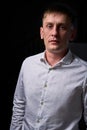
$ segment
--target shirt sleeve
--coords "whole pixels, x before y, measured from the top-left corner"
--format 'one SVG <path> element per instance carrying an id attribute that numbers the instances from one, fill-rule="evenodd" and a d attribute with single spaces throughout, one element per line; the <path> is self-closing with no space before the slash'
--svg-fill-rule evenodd
<path id="1" fill-rule="evenodd" d="M 25 101 L 24 88 L 23 81 L 23 77 L 22 66 L 21 68 L 18 79 L 15 91 L 13 101 L 13 106 L 12 113 L 13 111 L 12 116 L 12 117 L 11 121 L 10 130 L 22 130 L 23 119 L 25 110 Z"/>
<path id="2" fill-rule="evenodd" d="M 83 94 L 84 96 L 83 96 L 83 100 L 84 100 L 84 121 L 85 121 L 86 127 L 87 127 L 87 74 L 86 73 L 85 82 L 84 82 L 84 93 Z M 87 128 L 86 129 L 87 129 Z"/>

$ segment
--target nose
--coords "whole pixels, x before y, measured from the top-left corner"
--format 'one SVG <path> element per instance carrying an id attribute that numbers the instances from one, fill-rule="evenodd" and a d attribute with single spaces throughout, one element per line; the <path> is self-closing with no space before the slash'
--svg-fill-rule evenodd
<path id="1" fill-rule="evenodd" d="M 54 27 L 52 31 L 52 35 L 55 36 L 56 36 L 60 33 L 59 32 L 57 27 Z"/>

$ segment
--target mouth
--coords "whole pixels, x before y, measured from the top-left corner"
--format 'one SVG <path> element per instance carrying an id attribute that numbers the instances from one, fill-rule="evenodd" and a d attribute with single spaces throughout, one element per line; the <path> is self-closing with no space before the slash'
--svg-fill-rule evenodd
<path id="1" fill-rule="evenodd" d="M 57 40 L 50 40 L 49 42 L 52 44 L 59 44 L 59 41 Z"/>

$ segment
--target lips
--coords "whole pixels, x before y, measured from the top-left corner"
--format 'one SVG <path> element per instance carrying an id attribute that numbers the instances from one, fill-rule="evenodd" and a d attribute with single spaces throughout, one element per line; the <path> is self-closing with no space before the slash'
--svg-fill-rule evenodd
<path id="1" fill-rule="evenodd" d="M 58 45 L 59 41 L 57 40 L 49 40 L 50 43 L 57 43 Z"/>
<path id="2" fill-rule="evenodd" d="M 50 40 L 50 42 L 58 42 L 58 40 Z"/>

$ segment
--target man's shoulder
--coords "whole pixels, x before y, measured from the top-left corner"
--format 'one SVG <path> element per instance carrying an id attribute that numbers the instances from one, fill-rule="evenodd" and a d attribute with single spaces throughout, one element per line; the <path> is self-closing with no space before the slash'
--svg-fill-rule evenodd
<path id="1" fill-rule="evenodd" d="M 44 54 L 43 53 L 45 52 L 42 52 L 40 53 L 26 57 L 23 62 L 23 64 L 28 63 L 34 62 L 35 60 L 37 63 Z"/>
<path id="2" fill-rule="evenodd" d="M 76 61 L 78 61 L 78 64 L 85 67 L 87 70 L 87 61 L 83 59 L 76 55 L 75 56 Z"/>

